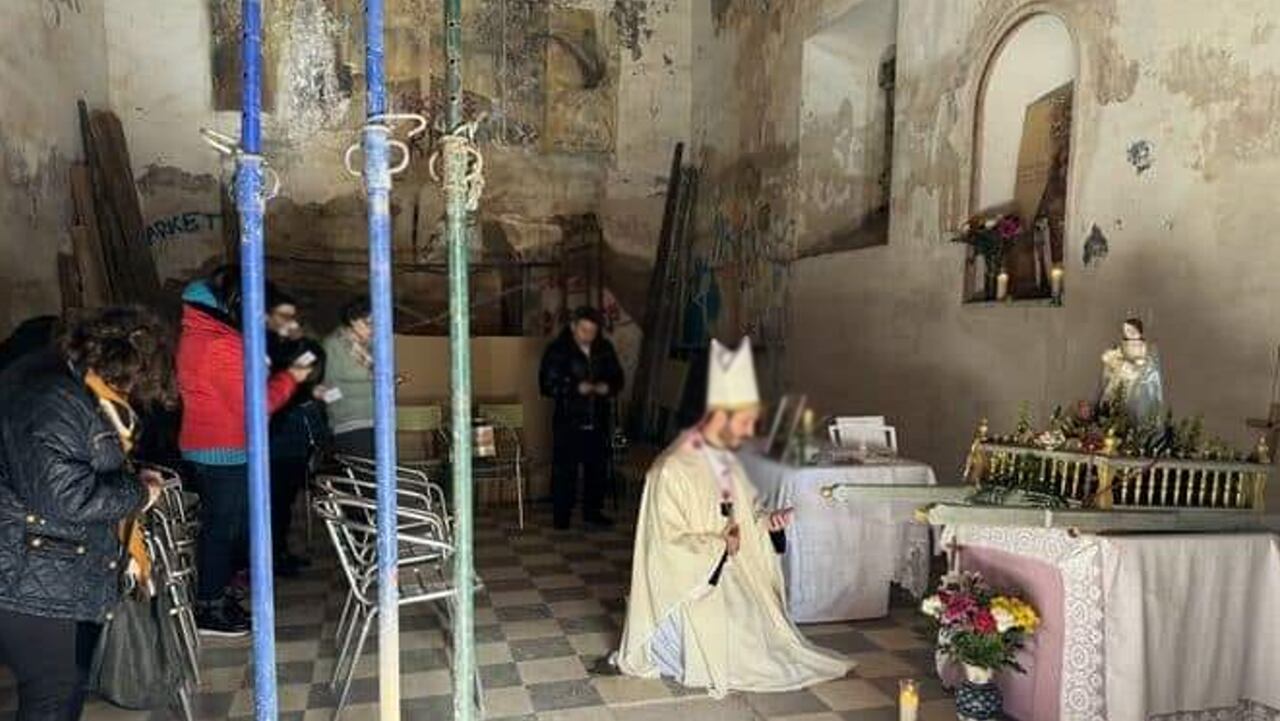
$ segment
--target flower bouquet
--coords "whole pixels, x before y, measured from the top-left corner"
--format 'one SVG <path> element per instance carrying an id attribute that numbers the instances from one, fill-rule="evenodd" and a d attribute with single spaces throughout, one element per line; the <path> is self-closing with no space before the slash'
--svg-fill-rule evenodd
<path id="1" fill-rule="evenodd" d="M 973 248 L 974 254 L 983 258 L 985 266 L 985 293 L 988 300 L 995 298 L 996 278 L 1004 266 L 1005 258 L 1010 246 L 1023 235 L 1026 228 L 1021 218 L 1013 214 L 1001 214 L 988 216 L 976 216 L 967 221 L 953 241 L 965 244 Z"/>
<path id="2" fill-rule="evenodd" d="M 992 680 L 996 672 L 1007 668 L 1026 672 L 1016 661 L 1017 653 L 1038 629 L 1040 620 L 1034 608 L 1018 597 L 998 593 L 976 573 L 955 573 L 944 576 L 936 593 L 924 599 L 920 610 L 937 625 L 938 657 L 963 665 L 965 678 L 957 692 L 956 705 L 961 719 L 979 721 L 997 718 L 1002 710 L 1002 695 Z"/>

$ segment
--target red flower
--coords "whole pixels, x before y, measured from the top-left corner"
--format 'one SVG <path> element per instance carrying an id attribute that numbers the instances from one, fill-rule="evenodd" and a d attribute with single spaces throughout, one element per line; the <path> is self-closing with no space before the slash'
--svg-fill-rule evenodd
<path id="1" fill-rule="evenodd" d="M 974 627 L 977 632 L 985 634 L 995 633 L 997 629 L 997 624 L 991 612 L 986 607 L 978 610 L 974 618 Z"/>
<path id="2" fill-rule="evenodd" d="M 942 599 L 946 605 L 942 618 L 944 623 L 950 624 L 966 620 L 977 608 L 975 600 L 967 594 L 954 594 Z"/>
<path id="3" fill-rule="evenodd" d="M 1000 219 L 996 228 L 997 233 L 1003 240 L 1010 240 L 1021 234 L 1023 229 L 1022 222 L 1017 216 L 1007 215 Z"/>

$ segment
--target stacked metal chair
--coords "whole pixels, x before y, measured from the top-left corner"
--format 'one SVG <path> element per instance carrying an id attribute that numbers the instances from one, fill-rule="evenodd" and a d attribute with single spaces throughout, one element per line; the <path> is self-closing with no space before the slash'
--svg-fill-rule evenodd
<path id="1" fill-rule="evenodd" d="M 337 472 L 319 475 L 313 481 L 312 508 L 324 525 L 334 549 L 347 587 L 347 595 L 335 634 L 338 656 L 329 685 L 337 700 L 335 720 L 345 707 L 354 674 L 378 613 L 377 584 L 377 510 L 373 463 L 367 459 L 338 457 Z M 452 522 L 442 488 L 419 469 L 397 468 L 397 528 L 399 540 L 398 582 L 399 606 L 429 605 L 445 630 L 451 627 L 457 588 L 452 577 L 453 545 Z M 480 676 L 477 670 L 474 687 L 481 707 L 483 698 Z"/>
<path id="2" fill-rule="evenodd" d="M 151 573 L 152 590 L 161 608 L 162 641 L 181 664 L 183 681 L 176 691 L 185 718 L 189 721 L 193 718 L 192 699 L 200 683 L 199 662 L 200 641 L 194 611 L 195 604 L 196 542 L 198 527 L 195 496 L 184 491 L 181 476 L 172 470 L 157 468 L 164 477 L 163 491 L 158 501 L 146 514 L 142 521 L 143 535 L 152 564 Z"/>

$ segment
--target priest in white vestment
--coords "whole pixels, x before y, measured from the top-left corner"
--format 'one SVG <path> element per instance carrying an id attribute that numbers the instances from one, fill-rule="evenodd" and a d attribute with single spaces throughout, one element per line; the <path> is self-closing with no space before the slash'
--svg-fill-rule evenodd
<path id="1" fill-rule="evenodd" d="M 787 617 L 782 573 L 778 555 L 785 550 L 785 530 L 792 511 L 760 508 L 755 492 L 733 452 L 754 433 L 760 405 L 749 339 L 734 352 L 713 340 L 709 370 L 707 411 L 703 421 L 660 456 L 648 472 L 637 525 L 631 587 L 621 647 L 610 659 L 622 674 L 647 678 L 668 677 L 688 687 L 707 689 L 714 698 L 732 691 L 786 692 L 846 676 L 854 665 L 842 656 L 810 645 Z"/>

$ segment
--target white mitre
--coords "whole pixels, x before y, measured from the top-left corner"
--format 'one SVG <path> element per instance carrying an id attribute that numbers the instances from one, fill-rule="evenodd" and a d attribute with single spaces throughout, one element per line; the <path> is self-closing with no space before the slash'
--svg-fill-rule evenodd
<path id="1" fill-rule="evenodd" d="M 738 410 L 757 407 L 760 402 L 750 338 L 745 338 L 736 350 L 732 350 L 713 338 L 710 352 L 707 400 L 707 410 Z"/>

